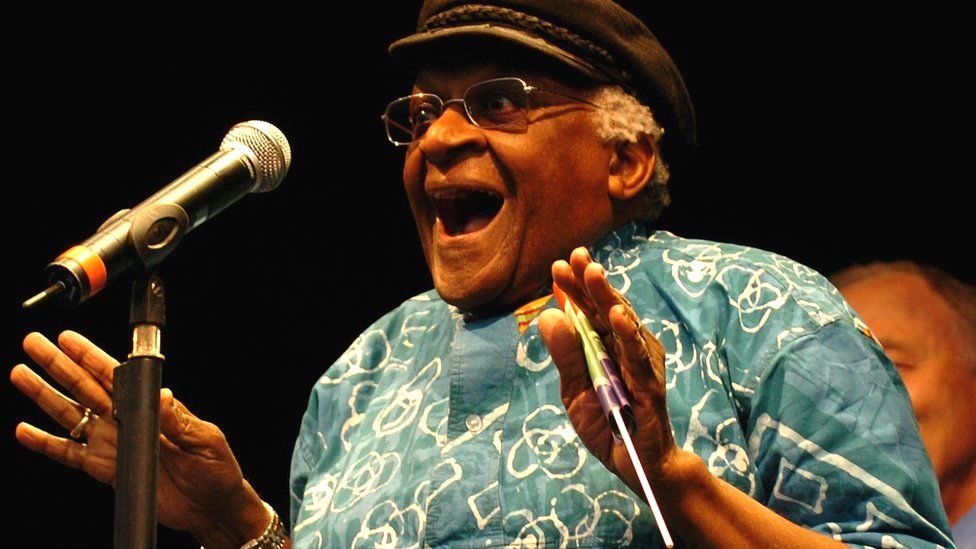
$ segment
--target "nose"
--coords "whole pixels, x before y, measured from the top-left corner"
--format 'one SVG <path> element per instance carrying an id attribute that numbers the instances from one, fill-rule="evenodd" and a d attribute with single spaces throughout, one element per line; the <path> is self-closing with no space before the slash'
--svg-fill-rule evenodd
<path id="1" fill-rule="evenodd" d="M 459 102 L 450 105 L 446 105 L 441 116 L 430 125 L 419 142 L 418 147 L 428 161 L 441 168 L 472 154 L 477 154 L 484 150 L 487 144 L 484 133 L 469 120 L 463 106 Z"/>

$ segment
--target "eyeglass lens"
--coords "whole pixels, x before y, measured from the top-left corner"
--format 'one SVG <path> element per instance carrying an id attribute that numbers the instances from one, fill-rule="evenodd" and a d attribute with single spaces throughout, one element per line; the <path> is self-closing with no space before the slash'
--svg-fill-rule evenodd
<path id="1" fill-rule="evenodd" d="M 471 121 L 477 126 L 515 132 L 524 131 L 527 127 L 528 95 L 522 80 L 505 78 L 477 83 L 469 88 L 464 95 L 463 102 Z M 395 101 L 389 105 L 386 116 L 387 126 L 390 139 L 400 143 L 410 143 L 421 138 L 433 122 L 443 114 L 444 102 L 435 94 L 416 94 Z M 458 101 L 451 100 L 446 103 Z"/>

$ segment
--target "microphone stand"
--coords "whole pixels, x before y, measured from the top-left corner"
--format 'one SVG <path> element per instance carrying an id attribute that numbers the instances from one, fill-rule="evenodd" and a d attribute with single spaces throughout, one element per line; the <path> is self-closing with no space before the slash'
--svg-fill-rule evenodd
<path id="1" fill-rule="evenodd" d="M 132 350 L 127 360 L 115 369 L 113 385 L 113 417 L 118 425 L 118 448 L 116 469 L 114 543 L 115 548 L 151 549 L 156 546 L 157 497 L 159 442 L 159 398 L 164 357 L 161 353 L 161 329 L 165 324 L 164 288 L 161 279 L 152 273 L 145 273 L 133 283 L 130 312 L 130 325 L 133 329 Z"/>
<path id="2" fill-rule="evenodd" d="M 116 467 L 114 547 L 118 549 L 154 549 L 156 545 L 157 499 L 159 444 L 159 398 L 164 357 L 161 352 L 161 330 L 165 324 L 165 294 L 162 280 L 154 273 L 162 260 L 174 250 L 190 227 L 188 214 L 178 204 L 155 204 L 138 212 L 126 236 L 142 268 L 134 281 L 130 307 L 130 326 L 132 330 L 132 350 L 127 360 L 115 369 L 113 388 L 113 417 L 118 424 L 118 449 Z"/>

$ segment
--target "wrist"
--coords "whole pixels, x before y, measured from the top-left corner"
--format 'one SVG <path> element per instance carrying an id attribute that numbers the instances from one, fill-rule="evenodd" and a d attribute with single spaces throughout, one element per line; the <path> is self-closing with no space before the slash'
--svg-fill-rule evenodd
<path id="1" fill-rule="evenodd" d="M 710 484 L 717 479 L 710 473 L 704 461 L 696 454 L 676 448 L 671 457 L 662 463 L 658 470 L 653 472 L 654 476 L 650 476 L 652 472 L 648 471 L 650 481 L 659 500 L 664 506 L 674 510 L 681 508 L 691 498 L 705 494 L 710 488 Z"/>
<path id="2" fill-rule="evenodd" d="M 268 525 L 259 537 L 252 539 L 243 545 L 240 549 L 285 549 L 288 545 L 289 540 L 285 532 L 285 527 L 279 516 L 271 506 L 265 502 L 263 502 L 272 519 Z"/>
<path id="3" fill-rule="evenodd" d="M 243 479 L 241 489 L 236 496 L 231 498 L 210 518 L 205 526 L 198 531 L 192 532 L 195 538 L 207 549 L 213 549 L 226 547 L 238 549 L 247 542 L 260 536 L 272 521 L 273 514 L 269 510 L 253 488 L 247 481 Z"/>
<path id="4" fill-rule="evenodd" d="M 702 487 L 705 480 L 703 476 L 711 476 L 703 461 L 696 454 L 685 451 L 677 447 L 674 448 L 659 460 L 641 460 L 644 467 L 644 473 L 659 503 L 665 500 L 675 502 L 686 494 L 694 490 L 694 486 Z M 633 467 L 627 467 L 617 471 L 618 475 L 634 493 L 643 496 L 643 491 L 637 474 Z"/>

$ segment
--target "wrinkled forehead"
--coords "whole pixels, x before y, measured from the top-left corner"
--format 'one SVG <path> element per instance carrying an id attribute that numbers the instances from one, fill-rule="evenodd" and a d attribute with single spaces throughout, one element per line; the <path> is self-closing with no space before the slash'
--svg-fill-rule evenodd
<path id="1" fill-rule="evenodd" d="M 443 55 L 431 58 L 417 74 L 413 90 L 435 93 L 447 93 L 460 94 L 472 84 L 488 79 L 512 76 L 520 77 L 530 84 L 548 88 L 554 91 L 581 92 L 595 88 L 600 84 L 559 63 L 526 49 L 510 48 L 494 46 L 460 52 L 448 52 Z"/>

